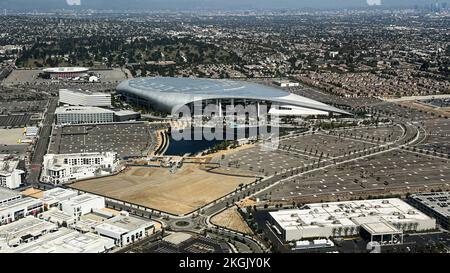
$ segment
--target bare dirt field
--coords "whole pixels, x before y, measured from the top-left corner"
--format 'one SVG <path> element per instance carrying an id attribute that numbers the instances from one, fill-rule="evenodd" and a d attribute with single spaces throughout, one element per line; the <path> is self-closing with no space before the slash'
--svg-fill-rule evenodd
<path id="1" fill-rule="evenodd" d="M 0 144 L 7 145 L 18 145 L 18 140 L 22 138 L 23 136 L 23 128 L 15 128 L 13 129 L 0 129 Z"/>
<path id="2" fill-rule="evenodd" d="M 21 194 L 27 196 L 35 198 L 43 198 L 44 192 L 41 190 L 33 188 L 29 188 L 21 192 Z"/>
<path id="3" fill-rule="evenodd" d="M 204 170 L 200 169 L 198 165 L 192 164 L 185 164 L 183 167 L 172 174 L 169 169 L 165 168 L 137 167 L 131 167 L 126 171 L 114 176 L 82 181 L 72 184 L 71 187 L 85 191 L 90 192 L 133 203 L 178 215 L 186 214 L 223 196 L 239 187 L 239 184 L 246 184 L 254 182 L 254 178 L 247 178 L 208 173 Z"/>
<path id="4" fill-rule="evenodd" d="M 447 107 L 441 108 L 437 108 L 414 101 L 404 101 L 406 102 L 402 102 L 398 103 L 398 104 L 419 110 L 421 110 L 427 112 L 433 113 L 436 115 L 441 115 L 445 117 L 450 117 L 450 109 Z"/>
<path id="5" fill-rule="evenodd" d="M 243 233 L 248 234 L 252 234 L 252 231 L 247 224 L 243 218 L 238 212 L 236 207 L 231 207 L 218 214 L 211 219 L 212 223 L 213 223 L 219 226 L 223 227 Z"/>

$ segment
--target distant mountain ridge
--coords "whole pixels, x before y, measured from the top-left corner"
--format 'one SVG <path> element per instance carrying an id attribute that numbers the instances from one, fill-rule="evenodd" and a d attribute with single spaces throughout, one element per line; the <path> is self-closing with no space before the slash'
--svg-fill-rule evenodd
<path id="1" fill-rule="evenodd" d="M 128 10 L 196 10 L 200 9 L 223 10 L 248 9 L 268 9 L 323 8 L 358 8 L 368 6 L 367 0 L 81 0 L 81 6 L 69 5 L 67 0 L 0 0 L 0 9 L 4 9 L 22 11 L 48 11 L 62 9 L 84 9 L 107 10 L 113 10 L 117 11 Z M 383 6 L 405 6 L 405 7 L 417 5 L 432 4 L 435 0 L 382 0 Z M 443 2 L 450 3 L 450 0 L 441 0 L 438 2 Z"/>

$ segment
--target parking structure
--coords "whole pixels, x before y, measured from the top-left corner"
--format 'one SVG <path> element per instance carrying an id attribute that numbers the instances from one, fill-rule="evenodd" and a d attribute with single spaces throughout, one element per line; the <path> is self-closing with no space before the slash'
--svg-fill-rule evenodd
<path id="1" fill-rule="evenodd" d="M 53 133 L 49 151 L 49 153 L 62 154 L 90 152 L 95 152 L 110 151 L 117 152 L 120 157 L 145 156 L 156 144 L 156 126 L 138 122 L 136 123 L 127 123 L 101 124 L 77 126 L 68 126 L 56 127 Z"/>

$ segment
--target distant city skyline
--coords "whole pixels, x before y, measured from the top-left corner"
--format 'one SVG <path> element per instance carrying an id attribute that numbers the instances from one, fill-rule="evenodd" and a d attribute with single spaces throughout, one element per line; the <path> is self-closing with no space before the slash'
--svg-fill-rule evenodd
<path id="1" fill-rule="evenodd" d="M 88 0 L 90 1 L 81 0 L 0 0 L 0 8 L 4 9 L 25 11 L 36 10 L 44 11 L 46 10 L 67 9 L 74 8 L 102 10 L 143 10 L 147 11 L 154 10 L 231 10 L 245 9 L 247 10 L 258 9 L 328 9 L 351 8 L 362 8 L 372 6 L 395 7 L 413 7 L 416 5 L 429 5 L 435 3 L 450 3 L 450 0 L 340 0 L 336 1 L 326 0 L 228 0 L 130 0 Z"/>

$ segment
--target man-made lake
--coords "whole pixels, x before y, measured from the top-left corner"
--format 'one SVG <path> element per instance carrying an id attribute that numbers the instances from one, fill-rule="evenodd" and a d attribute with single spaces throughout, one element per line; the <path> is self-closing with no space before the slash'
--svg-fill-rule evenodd
<path id="1" fill-rule="evenodd" d="M 199 140 L 194 140 L 194 132 L 198 133 L 199 136 L 202 136 L 201 131 L 202 133 L 202 128 L 195 128 L 190 131 L 191 135 L 191 139 L 185 139 L 179 140 L 178 136 L 176 137 L 170 134 L 169 135 L 170 142 L 165 155 L 182 156 L 188 154 L 194 155 L 207 150 L 212 147 L 224 141 L 222 140 L 211 140 L 203 138 Z M 235 136 L 239 136 L 240 139 L 243 138 L 242 136 L 248 137 L 249 133 L 248 127 L 247 130 L 238 132 L 236 128 L 234 131 L 234 139 L 239 138 Z M 223 137 L 225 138 L 225 132 Z M 281 130 L 284 131 L 285 129 Z"/>

